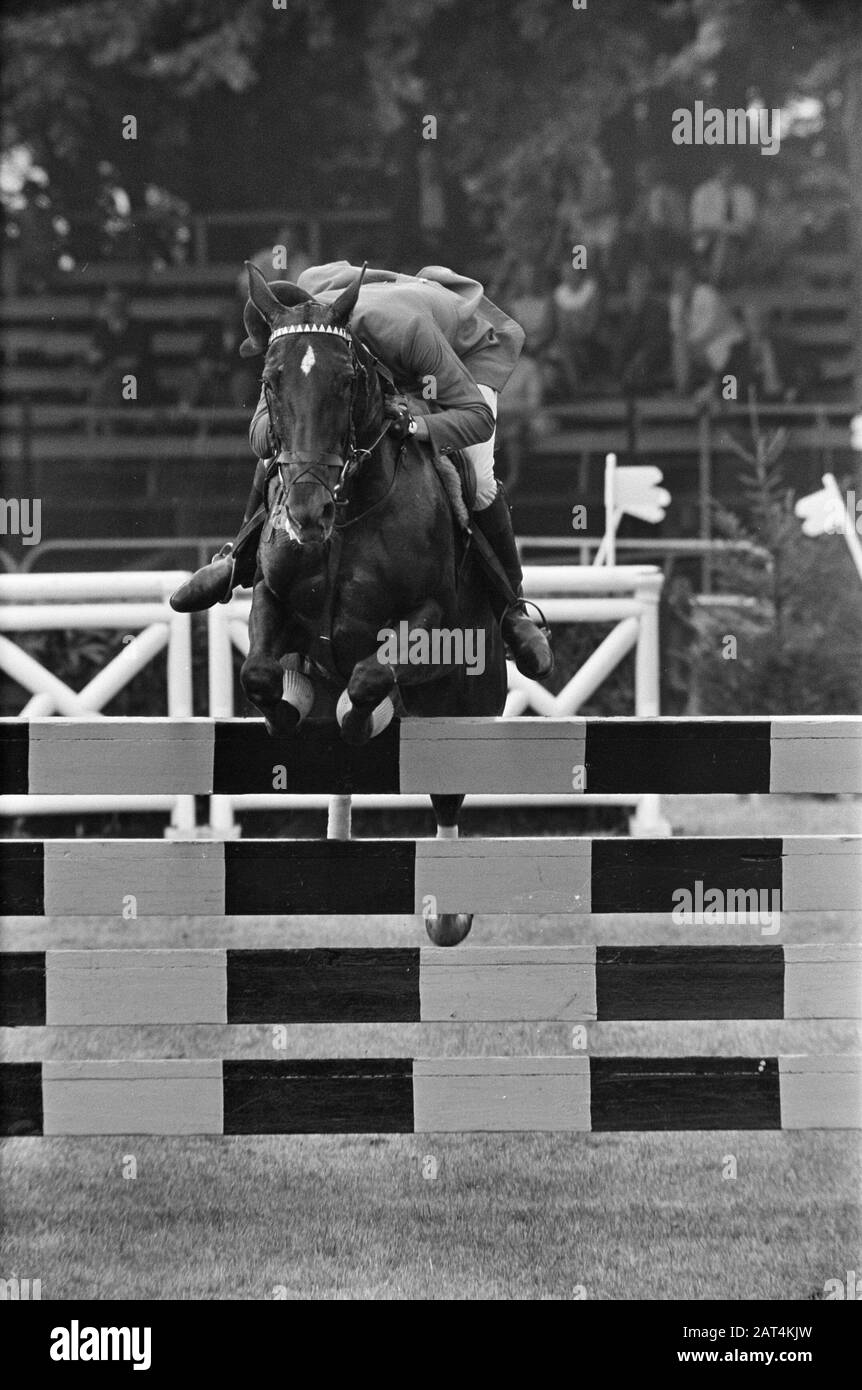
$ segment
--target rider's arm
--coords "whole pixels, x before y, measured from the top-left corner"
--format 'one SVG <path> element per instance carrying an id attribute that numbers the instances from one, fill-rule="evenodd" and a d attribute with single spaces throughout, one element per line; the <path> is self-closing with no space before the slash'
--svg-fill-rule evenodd
<path id="1" fill-rule="evenodd" d="M 428 437 L 437 451 L 456 451 L 491 438 L 495 425 L 493 413 L 467 370 L 435 323 L 424 318 L 416 321 L 404 349 L 405 359 L 409 364 L 410 372 L 423 387 L 432 386 L 431 397 L 439 410 L 435 413 L 420 418 L 421 437 Z"/>
<path id="2" fill-rule="evenodd" d="M 266 458 L 271 456 L 273 452 L 273 444 L 271 439 L 269 415 L 264 391 L 262 388 L 260 397 L 252 419 L 249 431 L 249 440 L 252 451 L 258 458 Z"/>

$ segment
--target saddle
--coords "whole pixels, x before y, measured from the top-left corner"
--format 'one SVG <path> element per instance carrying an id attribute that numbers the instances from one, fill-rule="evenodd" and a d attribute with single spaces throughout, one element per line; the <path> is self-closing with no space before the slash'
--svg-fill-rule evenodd
<path id="1" fill-rule="evenodd" d="M 422 451 L 424 457 L 429 457 L 443 485 L 458 529 L 469 533 L 470 525 L 470 515 L 475 504 L 476 490 L 475 476 L 463 452 L 442 455 L 424 443 L 416 446 Z M 407 392 L 406 398 L 410 403 L 413 415 L 430 414 L 427 400 Z M 384 389 L 387 389 L 387 382 L 384 376 Z"/>
<path id="2" fill-rule="evenodd" d="M 470 527 L 470 515 L 475 504 L 476 490 L 475 476 L 464 454 L 460 452 L 452 455 L 433 455 L 434 466 L 444 486 L 457 525 L 464 531 L 468 531 Z"/>

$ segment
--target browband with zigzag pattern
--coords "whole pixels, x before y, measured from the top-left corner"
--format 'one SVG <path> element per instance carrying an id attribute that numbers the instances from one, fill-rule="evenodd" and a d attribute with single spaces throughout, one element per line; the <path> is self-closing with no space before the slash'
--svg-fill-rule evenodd
<path id="1" fill-rule="evenodd" d="M 345 329 L 335 326 L 302 324 L 304 325 L 295 325 L 283 326 L 270 333 L 269 344 L 281 337 L 288 335 L 312 333 L 324 333 L 334 335 L 342 338 L 348 342 L 352 341 L 351 334 Z"/>

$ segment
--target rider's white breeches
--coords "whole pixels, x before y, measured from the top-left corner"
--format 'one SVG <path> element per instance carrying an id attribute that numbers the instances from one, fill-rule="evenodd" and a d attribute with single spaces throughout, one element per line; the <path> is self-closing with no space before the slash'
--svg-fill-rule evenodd
<path id="1" fill-rule="evenodd" d="M 495 432 L 487 441 L 466 447 L 463 451 L 470 463 L 476 479 L 476 497 L 474 509 L 478 511 L 486 508 L 492 503 L 497 491 L 497 481 L 494 474 L 494 452 Z M 497 413 L 497 391 L 478 383 L 478 389 L 490 407 L 496 421 Z"/>

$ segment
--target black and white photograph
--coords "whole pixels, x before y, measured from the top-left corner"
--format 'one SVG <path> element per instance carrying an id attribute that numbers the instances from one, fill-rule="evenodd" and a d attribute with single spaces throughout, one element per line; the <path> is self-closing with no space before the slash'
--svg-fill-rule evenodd
<path id="1" fill-rule="evenodd" d="M 862 1300 L 862 2 L 832 0 L 7 0 L 2 13 L 0 421 L 0 1302 L 14 1302 L 24 1367 L 63 1378 L 98 1362 L 159 1377 L 206 1364 L 183 1341 L 199 1316 L 215 1374 L 222 1336 L 254 1336 L 261 1370 L 287 1370 L 284 1316 L 239 1302 L 572 1302 L 616 1305 L 575 1325 L 582 1353 L 600 1336 L 610 1374 L 701 1363 L 803 1363 L 824 1377 L 847 1329 L 845 1316 L 813 1305 Z M 232 1304 L 222 1325 L 202 1305 Z"/>

